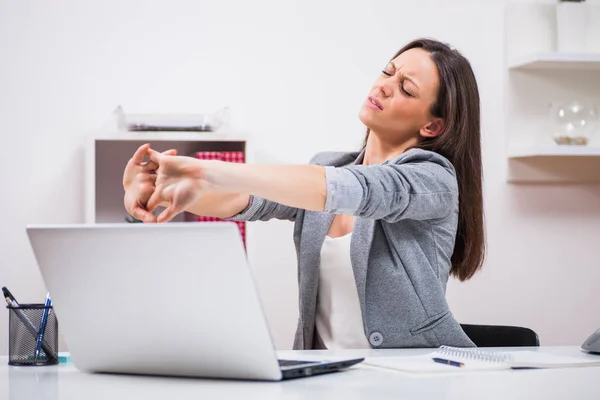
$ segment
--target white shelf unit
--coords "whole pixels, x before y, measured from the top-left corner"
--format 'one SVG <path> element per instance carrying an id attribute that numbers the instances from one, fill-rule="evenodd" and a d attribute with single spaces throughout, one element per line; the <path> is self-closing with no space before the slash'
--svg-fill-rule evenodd
<path id="1" fill-rule="evenodd" d="M 581 70 L 600 70 L 600 53 L 552 53 L 536 53 L 519 57 L 510 62 L 508 66 L 511 69 L 531 70 L 544 69 Z"/>
<path id="2" fill-rule="evenodd" d="M 600 157 L 600 147 L 580 146 L 560 146 L 545 146 L 522 148 L 517 148 L 509 149 L 508 153 L 508 157 L 513 159 L 520 158 L 545 157 Z"/>
<path id="3" fill-rule="evenodd" d="M 600 106 L 600 52 L 574 53 L 556 53 L 556 3 L 512 3 L 507 5 L 505 16 L 505 48 L 506 70 L 505 104 L 507 177 L 508 182 L 560 183 L 575 182 L 600 182 L 600 168 L 600 126 L 586 146 L 574 145 L 558 145 L 554 142 L 549 125 L 549 104 L 555 101 L 576 100 L 593 101 Z M 535 36 L 526 33 L 535 32 Z"/>
<path id="4" fill-rule="evenodd" d="M 166 141 L 187 142 L 235 142 L 246 141 L 240 137 L 228 133 L 212 132 L 197 132 L 175 131 L 150 131 L 146 132 L 136 131 L 103 131 L 94 136 L 94 140 L 134 141 L 141 141 L 150 142 L 155 141 L 162 142 Z"/>
<path id="5" fill-rule="evenodd" d="M 109 132 L 96 135 L 89 140 L 88 144 L 86 162 L 86 174 L 85 217 L 87 223 L 126 223 L 127 212 L 124 207 L 122 179 L 125 166 L 138 147 L 145 143 L 151 143 L 153 149 L 161 152 L 170 149 L 177 149 L 179 155 L 187 155 L 192 156 L 199 151 L 242 151 L 248 163 L 246 139 L 218 134 L 190 134 L 179 132 L 147 132 L 114 134 Z M 189 220 L 189 215 L 184 214 L 179 215 L 174 221 L 179 222 Z"/>

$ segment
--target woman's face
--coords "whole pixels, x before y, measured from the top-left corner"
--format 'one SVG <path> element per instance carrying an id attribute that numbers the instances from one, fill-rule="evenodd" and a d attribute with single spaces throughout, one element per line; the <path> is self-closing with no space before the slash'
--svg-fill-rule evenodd
<path id="1" fill-rule="evenodd" d="M 443 121 L 430 115 L 430 109 L 436 98 L 439 81 L 438 71 L 428 52 L 419 48 L 413 48 L 399 55 L 388 64 L 377 79 L 362 107 L 359 115 L 360 119 L 373 133 L 394 143 L 402 142 L 420 136 L 437 136 L 443 128 Z"/>

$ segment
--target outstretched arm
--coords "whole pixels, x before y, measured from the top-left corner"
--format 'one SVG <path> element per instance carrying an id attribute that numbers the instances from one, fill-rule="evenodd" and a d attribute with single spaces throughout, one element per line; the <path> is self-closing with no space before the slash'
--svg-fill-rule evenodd
<path id="1" fill-rule="evenodd" d="M 159 216 L 158 221 L 166 221 L 199 201 L 202 196 L 214 190 L 228 192 L 249 194 L 290 208 L 350 215 L 372 219 L 383 219 L 390 222 L 406 219 L 426 220 L 445 217 L 455 209 L 458 200 L 457 183 L 454 169 L 447 159 L 433 152 L 417 149 L 410 150 L 381 165 L 351 165 L 343 167 L 312 165 L 263 165 L 241 164 L 166 155 L 149 149 L 148 154 L 157 167 L 156 189 L 148 202 L 148 209 L 167 200 L 171 205 Z"/>
<path id="2" fill-rule="evenodd" d="M 250 198 L 250 196 L 246 194 L 232 193 L 215 190 L 208 192 L 184 210 L 185 211 L 198 215 L 210 217 L 215 217 L 223 219 L 229 218 L 241 212 L 248 207 Z M 165 203 L 164 206 L 168 207 L 169 203 Z"/>
<path id="3" fill-rule="evenodd" d="M 287 206 L 314 211 L 323 211 L 326 198 L 325 170 L 322 166 L 312 165 L 262 165 L 230 163 L 217 161 L 201 161 L 200 167 L 203 172 L 204 179 L 217 189 L 241 193 L 246 193 L 273 201 Z M 154 154 L 161 156 L 158 152 Z"/>
<path id="4" fill-rule="evenodd" d="M 325 179 L 323 167 L 311 165 L 305 166 L 271 166 L 230 163 L 215 161 L 200 160 L 190 157 L 164 155 L 148 148 L 147 154 L 156 168 L 156 189 L 148 201 L 147 206 L 148 210 L 153 210 L 159 205 L 167 205 L 166 209 L 158 218 L 159 222 L 168 221 L 182 211 L 188 211 L 202 215 L 207 215 L 206 211 L 211 210 L 212 215 L 224 218 L 232 217 L 249 206 L 248 215 L 243 217 L 250 220 L 276 218 L 294 220 L 296 208 L 315 210 L 322 210 L 325 202 Z M 256 202 L 250 202 L 249 194 L 254 196 Z M 223 201 L 222 208 L 217 202 Z"/>

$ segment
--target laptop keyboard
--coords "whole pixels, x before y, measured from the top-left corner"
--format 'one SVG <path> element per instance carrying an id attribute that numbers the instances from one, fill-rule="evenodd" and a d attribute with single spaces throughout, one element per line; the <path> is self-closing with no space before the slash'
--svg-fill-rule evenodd
<path id="1" fill-rule="evenodd" d="M 288 360 L 278 360 L 280 366 L 284 367 L 291 366 L 297 366 L 307 364 L 311 364 L 315 363 L 311 361 L 306 361 Z"/>

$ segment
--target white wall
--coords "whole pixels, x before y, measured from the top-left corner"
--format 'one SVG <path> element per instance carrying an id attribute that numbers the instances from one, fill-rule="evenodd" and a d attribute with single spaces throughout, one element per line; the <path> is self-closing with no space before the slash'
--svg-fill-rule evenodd
<path id="1" fill-rule="evenodd" d="M 479 79 L 483 111 L 486 213 L 489 251 L 484 271 L 468 283 L 451 282 L 447 293 L 453 310 L 461 322 L 528 325 L 538 331 L 543 344 L 580 344 L 600 323 L 600 304 L 594 300 L 596 282 L 600 279 L 598 235 L 600 231 L 600 185 L 512 185 L 505 182 L 504 134 L 503 1 L 328 1 L 173 1 L 29 2 L 1 0 L 0 9 L 0 125 L 3 148 L 0 171 L 2 226 L 0 233 L 0 285 L 7 285 L 23 303 L 41 301 L 46 293 L 23 229 L 26 223 L 71 223 L 83 221 L 83 134 L 103 124 L 117 103 L 136 111 L 201 111 L 230 104 L 234 128 L 249 134 L 256 162 L 306 162 L 315 151 L 356 149 L 365 133 L 356 115 L 368 89 L 387 59 L 402 45 L 418 35 L 432 36 L 452 43 L 470 59 Z M 254 240 L 250 253 L 277 347 L 290 348 L 296 319 L 296 276 L 291 224 L 286 222 L 254 223 L 249 233 Z M 0 354 L 7 352 L 7 311 L 0 310 Z"/>

